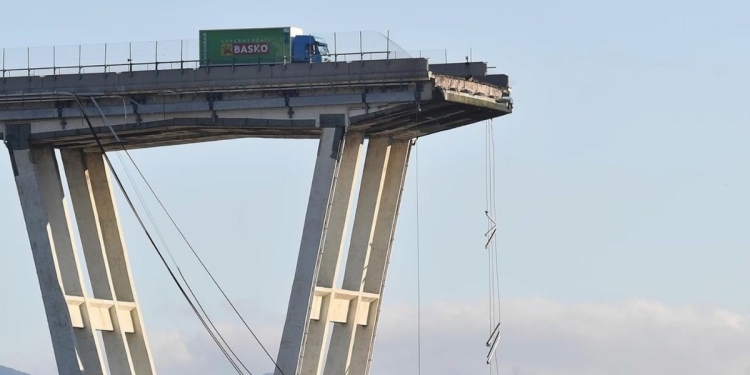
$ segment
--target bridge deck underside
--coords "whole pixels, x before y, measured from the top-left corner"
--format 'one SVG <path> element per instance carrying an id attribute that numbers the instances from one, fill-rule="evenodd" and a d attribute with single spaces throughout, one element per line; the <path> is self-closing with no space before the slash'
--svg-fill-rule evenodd
<path id="1" fill-rule="evenodd" d="M 117 150 L 123 147 L 133 149 L 242 138 L 267 138 L 308 139 L 319 138 L 321 130 L 316 124 L 316 120 L 300 119 L 279 120 L 275 119 L 234 118 L 175 118 L 158 121 L 113 125 L 112 128 L 98 126 L 94 128 L 100 141 L 107 150 Z M 423 136 L 504 115 L 510 112 L 505 103 L 492 103 L 488 105 L 478 99 L 476 104 L 464 99 L 466 103 L 443 100 L 430 103 L 423 103 L 419 108 L 414 104 L 405 104 L 383 111 L 352 117 L 350 121 L 350 129 L 364 131 L 367 137 L 388 136 L 398 139 L 407 139 Z M 60 149 L 77 148 L 93 150 L 99 148 L 89 128 L 82 128 L 46 133 L 31 134 L 31 142 L 35 144 L 47 144 Z"/>

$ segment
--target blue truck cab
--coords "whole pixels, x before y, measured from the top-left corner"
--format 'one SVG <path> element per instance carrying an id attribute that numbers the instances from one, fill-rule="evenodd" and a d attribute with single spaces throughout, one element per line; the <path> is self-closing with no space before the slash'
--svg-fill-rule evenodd
<path id="1" fill-rule="evenodd" d="M 327 57 L 329 54 L 328 45 L 321 38 L 310 35 L 297 35 L 292 37 L 292 62 L 312 62 L 316 63 L 321 62 L 328 61 Z"/>

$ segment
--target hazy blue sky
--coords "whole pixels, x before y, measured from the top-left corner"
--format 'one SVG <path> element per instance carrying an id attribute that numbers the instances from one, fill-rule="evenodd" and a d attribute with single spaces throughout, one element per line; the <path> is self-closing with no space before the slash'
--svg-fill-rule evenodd
<path id="1" fill-rule="evenodd" d="M 0 47 L 16 47 L 197 38 L 198 29 L 295 25 L 312 32 L 390 30 L 392 39 L 406 50 L 447 49 L 450 60 L 461 61 L 471 47 L 474 60 L 484 60 L 511 77 L 516 113 L 494 121 L 498 168 L 499 240 L 505 332 L 499 354 L 506 375 L 517 365 L 521 374 L 750 374 L 750 322 L 750 173 L 750 106 L 746 104 L 750 85 L 749 5 L 742 1 L 478 1 L 448 4 L 384 0 L 371 4 L 335 1 L 266 3 L 229 1 L 127 2 L 78 1 L 75 5 L 45 0 L 4 4 Z M 282 328 L 317 146 L 314 141 L 239 140 L 132 152 L 135 159 L 212 270 L 274 352 Z M 485 370 L 487 311 L 484 199 L 484 123 L 425 138 L 419 142 L 422 294 L 425 305 L 424 371 L 438 375 Z M 0 157 L 0 363 L 37 375 L 56 373 L 36 276 L 8 157 Z M 180 296 L 125 205 L 119 206 L 144 317 L 161 373 L 192 373 L 217 365 L 216 373 L 229 373 Z M 373 371 L 382 374 L 413 374 L 416 367 L 416 277 L 415 172 L 413 158 L 394 248 Z M 273 368 L 237 324 L 160 214 L 158 223 L 207 304 L 228 328 L 257 374 Z"/>

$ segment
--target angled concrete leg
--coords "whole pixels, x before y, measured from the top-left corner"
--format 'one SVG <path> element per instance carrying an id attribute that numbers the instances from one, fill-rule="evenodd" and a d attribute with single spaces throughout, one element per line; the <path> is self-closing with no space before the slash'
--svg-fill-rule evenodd
<path id="1" fill-rule="evenodd" d="M 60 218 L 60 213 L 49 214 L 43 198 L 47 190 L 55 189 L 55 186 L 44 185 L 44 174 L 51 172 L 41 168 L 35 161 L 36 153 L 31 150 L 28 141 L 29 125 L 16 125 L 12 129 L 8 128 L 8 146 L 19 196 L 30 242 L 31 250 L 36 268 L 59 375 L 81 375 L 81 367 L 76 352 L 76 336 L 73 329 L 67 303 L 63 290 L 56 257 L 52 227 L 60 228 L 64 225 L 60 223 L 50 224 L 50 217 Z"/>
<path id="2" fill-rule="evenodd" d="M 80 264 L 77 252 L 73 242 L 73 235 L 58 166 L 54 151 L 50 146 L 45 148 L 33 149 L 32 153 L 38 168 L 41 185 L 48 187 L 42 190 L 42 195 L 48 216 L 53 247 L 57 261 L 59 273 L 76 338 L 79 358 L 83 367 L 85 374 L 104 374 L 105 367 L 99 346 L 95 338 L 95 330 L 92 326 L 89 314 L 89 306 L 80 269 Z"/>
<path id="3" fill-rule="evenodd" d="M 106 165 L 100 153 L 86 154 L 78 150 L 62 150 L 62 155 L 87 265 L 95 298 L 86 300 L 97 319 L 93 322 L 94 328 L 101 331 L 106 350 L 109 365 L 112 375 L 154 374 L 154 368 L 147 342 L 133 284 L 126 250 L 121 235 L 121 229 Z"/>
<path id="4" fill-rule="evenodd" d="M 325 367 L 325 375 L 342 375 L 349 374 L 354 375 L 349 369 L 356 330 L 358 326 L 366 323 L 369 307 L 378 297 L 374 295 L 363 295 L 363 286 L 366 275 L 369 271 L 368 265 L 374 239 L 376 223 L 379 215 L 384 191 L 384 184 L 389 167 L 389 161 L 391 149 L 390 140 L 386 138 L 374 138 L 369 141 L 357 207 L 343 282 L 342 290 L 337 292 L 344 300 L 348 299 L 348 312 L 344 321 L 338 320 L 334 327 Z"/>
<path id="5" fill-rule="evenodd" d="M 312 308 L 307 337 L 303 351 L 303 358 L 301 368 L 301 375 L 319 375 L 322 365 L 322 358 L 330 326 L 331 304 L 333 295 L 332 290 L 337 279 L 340 260 L 350 212 L 351 200 L 358 174 L 358 169 L 363 141 L 363 132 L 351 132 L 346 135 L 339 169 L 337 174 L 335 186 L 335 193 L 332 200 L 331 209 L 327 232 L 325 238 Z"/>
<path id="6" fill-rule="evenodd" d="M 374 233 L 371 251 L 364 279 L 363 294 L 373 294 L 379 297 L 370 304 L 366 324 L 357 328 L 354 340 L 348 374 L 353 375 L 365 375 L 369 372 L 378 320 L 385 282 L 397 220 L 406 174 L 408 161 L 412 144 L 410 140 L 405 141 L 395 141 L 391 146 L 387 174 L 385 180 Z"/>
<path id="7" fill-rule="evenodd" d="M 323 243 L 330 211 L 330 205 L 334 190 L 334 178 L 339 167 L 341 158 L 341 146 L 343 138 L 345 119 L 344 115 L 321 116 L 321 123 L 324 127 L 321 135 L 301 241 L 296 269 L 291 291 L 287 315 L 280 345 L 277 363 L 285 375 L 294 375 L 298 373 L 312 303 Z M 282 375 L 277 367 L 274 374 Z"/>

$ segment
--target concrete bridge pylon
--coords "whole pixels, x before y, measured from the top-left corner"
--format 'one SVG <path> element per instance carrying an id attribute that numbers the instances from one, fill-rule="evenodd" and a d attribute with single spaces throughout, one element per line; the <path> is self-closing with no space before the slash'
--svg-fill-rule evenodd
<path id="1" fill-rule="evenodd" d="M 61 375 L 97 374 L 148 375 L 156 373 L 132 274 L 128 253 L 113 192 L 113 173 L 104 157 L 108 151 L 244 138 L 317 139 L 319 143 L 287 314 L 276 362 L 276 375 L 365 375 L 369 373 L 386 276 L 411 148 L 417 138 L 512 113 L 512 103 L 506 75 L 488 75 L 486 63 L 431 64 L 425 59 L 406 59 L 308 64 L 261 65 L 112 73 L 108 72 L 35 77 L 15 77 L 0 79 L 0 136 L 8 148 L 43 301 L 58 370 Z M 84 257 L 80 259 L 73 236 L 73 225 L 77 225 Z M 84 264 L 92 284 L 91 296 L 85 289 L 82 268 Z M 70 197 L 64 195 L 63 182 L 69 187 Z M 61 179 L 60 168 L 65 170 L 65 182 Z M 60 164 L 54 153 L 60 150 Z M 75 213 L 70 215 L 68 199 Z M 101 332 L 101 345 L 95 338 Z"/>

